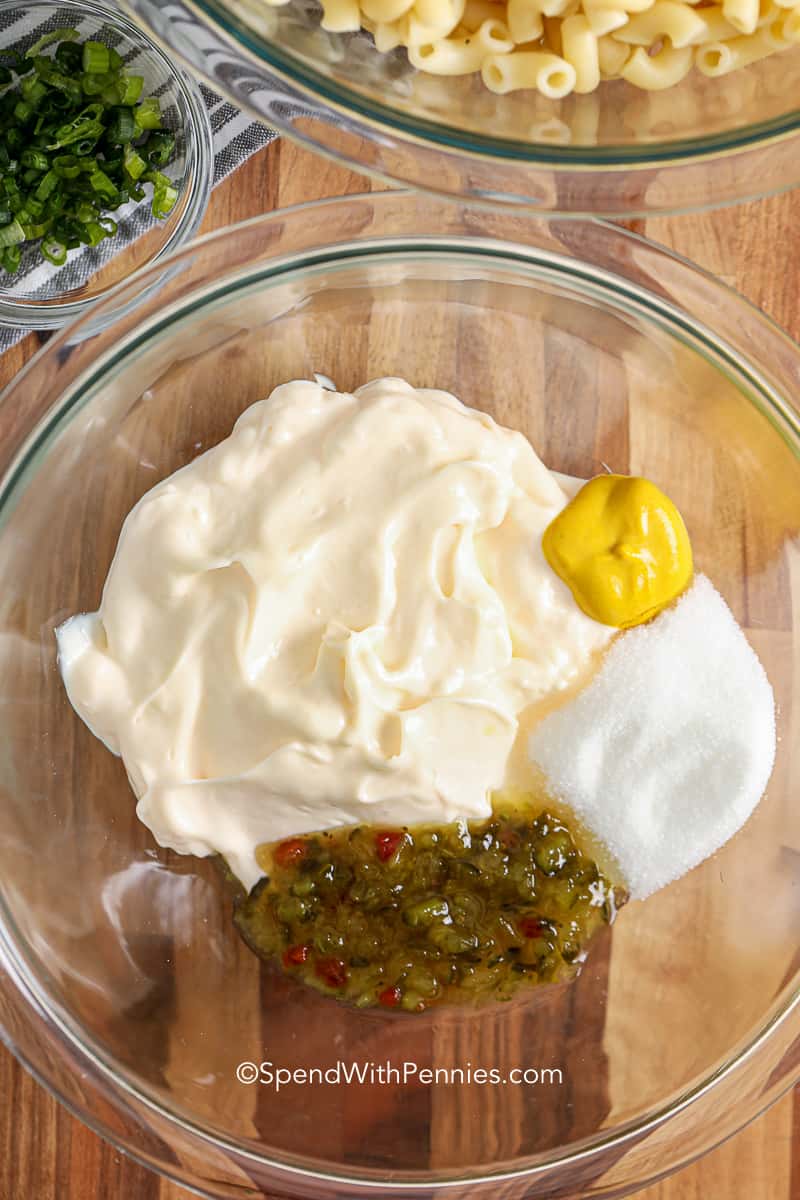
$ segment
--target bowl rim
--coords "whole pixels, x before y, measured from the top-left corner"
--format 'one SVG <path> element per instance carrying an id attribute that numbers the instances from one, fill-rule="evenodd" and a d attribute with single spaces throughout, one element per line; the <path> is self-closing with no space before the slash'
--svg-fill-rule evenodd
<path id="1" fill-rule="evenodd" d="M 251 1144 L 240 1142 L 170 1108 L 128 1078 L 128 1074 L 71 1027 L 79 1023 L 46 996 L 36 972 L 28 968 L 25 938 L 16 938 L 16 924 L 0 894 L 0 962 L 29 1019 L 31 1012 L 54 1029 L 78 1060 L 94 1068 L 102 1083 L 117 1089 L 172 1126 L 218 1151 L 307 1180 L 344 1184 L 364 1194 L 374 1190 L 432 1192 L 472 1184 L 494 1184 L 539 1176 L 554 1168 L 579 1163 L 602 1151 L 625 1148 L 695 1103 L 742 1067 L 800 1008 L 800 976 L 786 984 L 754 1034 L 735 1047 L 712 1071 L 644 1114 L 602 1135 L 574 1143 L 567 1153 L 547 1153 L 528 1165 L 434 1179 L 425 1173 L 393 1174 L 391 1179 L 306 1165 L 260 1153 Z M 689 336 L 705 343 L 749 380 L 775 412 L 775 433 L 786 437 L 780 426 L 791 426 L 790 448 L 800 458 L 800 412 L 775 390 L 757 367 L 707 326 L 684 317 L 678 305 L 617 274 L 613 269 L 497 235 L 447 233 L 426 241 L 425 235 L 399 234 L 380 237 L 358 235 L 288 255 L 279 254 L 254 268 L 252 263 L 224 275 L 214 285 L 191 289 L 174 304 L 167 323 L 157 313 L 89 366 L 20 439 L 12 459 L 0 477 L 0 526 L 20 473 L 42 438 L 50 436 L 117 363 L 199 308 L 213 303 L 225 293 L 283 278 L 303 268 L 338 261 L 354 245 L 364 246 L 363 254 L 383 254 L 391 243 L 401 252 L 441 250 L 440 242 L 449 242 L 452 253 L 479 256 L 484 245 L 497 263 L 572 263 L 568 277 L 599 280 L 634 299 Z M 592 221 L 607 238 L 634 245 L 700 278 L 734 303 L 800 363 L 800 345 L 770 317 L 734 289 L 678 253 L 607 221 Z M 294 213 L 316 212 L 337 205 L 420 205 L 420 196 L 412 190 L 352 195 L 299 203 L 209 233 L 173 257 L 175 264 L 192 259 L 203 246 L 235 237 L 244 229 L 266 228 Z M 169 1170 L 163 1162 L 154 1163 L 93 1116 L 86 1116 L 40 1068 L 32 1063 L 0 1021 L 0 1038 L 32 1074 L 86 1125 L 146 1165 L 204 1195 L 214 1196 Z M 76 330 L 67 328 L 45 344 L 0 395 L 1 406 L 47 356 L 51 358 L 76 340 Z M 110 296 L 138 284 L 146 291 L 156 270 L 148 264 L 115 286 Z M 800 1060 L 788 1072 L 782 1092 L 800 1076 Z M 432 199 L 431 204 L 445 210 L 452 205 Z M 765 1108 L 777 1098 L 773 1095 L 760 1106 Z"/>
<path id="2" fill-rule="evenodd" d="M 557 174 L 569 172 L 592 173 L 599 169 L 639 171 L 661 166 L 682 166 L 775 143 L 800 135 L 800 107 L 772 120 L 751 124 L 737 130 L 665 143 L 653 142 L 635 146 L 611 143 L 598 148 L 488 137 L 474 131 L 467 131 L 419 116 L 405 116 L 402 110 L 365 97 L 350 87 L 335 83 L 330 77 L 281 50 L 280 44 L 266 37 L 261 38 L 221 0 L 180 0 L 180 5 L 202 22 L 213 22 L 216 31 L 223 34 L 239 51 L 243 51 L 256 63 L 267 66 L 286 86 L 344 118 L 355 116 L 377 135 L 392 133 L 407 141 L 490 162 L 500 160 L 532 167 L 545 167 Z M 800 46 L 787 52 L 800 56 Z"/>
<path id="3" fill-rule="evenodd" d="M 74 10 L 77 19 L 94 17 L 115 28 L 131 43 L 139 43 L 149 51 L 163 68 L 165 77 L 170 78 L 183 96 L 189 116 L 189 122 L 184 126 L 187 140 L 187 174 L 190 185 L 183 211 L 168 237 L 150 258 L 121 279 L 94 295 L 72 300 L 16 301 L 0 287 L 0 327 L 29 331 L 55 329 L 106 299 L 118 285 L 123 285 L 139 270 L 145 270 L 171 255 L 196 235 L 208 205 L 213 185 L 214 163 L 213 135 L 210 120 L 198 84 L 190 74 L 169 57 L 156 39 L 119 9 L 101 0 L 7 0 L 0 0 L 0 15 L 28 9 L 52 10 L 54 14 Z"/>

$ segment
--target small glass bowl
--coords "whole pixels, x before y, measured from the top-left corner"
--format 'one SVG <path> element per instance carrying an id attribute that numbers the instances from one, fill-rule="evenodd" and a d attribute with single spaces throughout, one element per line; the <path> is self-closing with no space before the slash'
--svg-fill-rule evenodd
<path id="1" fill-rule="evenodd" d="M 63 267 L 52 266 L 32 247 L 29 253 L 30 270 L 26 271 L 26 254 L 19 272 L 12 276 L 0 270 L 0 325 L 40 330 L 58 327 L 87 308 L 138 268 L 159 260 L 195 235 L 205 213 L 213 181 L 213 144 L 210 124 L 198 85 L 141 30 L 116 9 L 90 0 L 34 0 L 20 5 L 17 0 L 0 0 L 0 50 L 26 49 L 52 28 L 75 27 L 83 37 L 106 42 L 122 55 L 129 70 L 145 78 L 144 94 L 159 97 L 166 126 L 176 135 L 176 151 L 172 162 L 164 170 L 178 187 L 179 197 L 170 215 L 163 222 L 153 218 L 148 197 L 137 204 L 132 202 L 113 216 L 119 226 L 117 233 L 93 248 L 71 250 Z"/>
<path id="2" fill-rule="evenodd" d="M 0 1034 L 28 1067 L 87 1123 L 143 1162 L 214 1200 L 288 1196 L 322 1200 L 613 1200 L 696 1158 L 773 1102 L 800 1074 L 800 744 L 796 735 L 800 652 L 800 348 L 745 300 L 693 266 L 613 225 L 524 218 L 386 191 L 272 212 L 198 241 L 128 282 L 87 316 L 54 337 L 0 399 L 16 417 L 0 448 Z M 231 927 L 231 895 L 215 863 L 160 850 L 140 821 L 123 766 L 86 728 L 69 706 L 55 661 L 54 627 L 74 612 L 96 608 L 123 519 L 145 490 L 226 436 L 244 408 L 287 380 L 318 372 L 347 390 L 383 374 L 403 375 L 417 386 L 444 387 L 529 437 L 549 467 L 583 478 L 610 469 L 646 475 L 665 487 L 687 519 L 697 563 L 722 591 L 761 657 L 778 699 L 778 757 L 767 793 L 747 826 L 717 855 L 644 903 L 629 903 L 571 985 L 530 992 L 508 1005 L 402 1013 L 345 1008 L 259 963 Z"/>

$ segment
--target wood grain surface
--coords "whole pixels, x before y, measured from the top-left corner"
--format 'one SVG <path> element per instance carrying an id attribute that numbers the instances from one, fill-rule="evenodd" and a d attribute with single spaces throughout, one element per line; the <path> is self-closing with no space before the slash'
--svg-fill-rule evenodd
<path id="1" fill-rule="evenodd" d="M 152 1175 L 97 1138 L 64 1110 L 28 1076 L 8 1053 L 0 1049 L 0 1200 L 168 1200 L 188 1196 L 185 1191 Z M 668 245 L 737 288 L 789 330 L 795 338 L 800 338 L 800 242 L 796 235 L 800 214 L 800 192 L 722 212 L 634 223 L 636 230 Z M 639 1195 L 648 1200 L 800 1200 L 800 1088 L 740 1134 L 691 1167 Z M 249 161 L 214 193 L 205 224 L 206 231 L 278 207 L 308 199 L 365 190 L 369 185 L 359 176 L 307 154 L 281 139 Z M 7 383 L 45 340 L 33 335 L 0 358 L 0 388 Z M 12 430 L 16 414 L 0 408 L 0 438 Z"/>

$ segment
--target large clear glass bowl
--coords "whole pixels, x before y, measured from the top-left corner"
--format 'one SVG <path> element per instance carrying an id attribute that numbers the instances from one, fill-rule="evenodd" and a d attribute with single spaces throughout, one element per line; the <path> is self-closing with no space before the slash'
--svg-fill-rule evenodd
<path id="1" fill-rule="evenodd" d="M 483 87 L 478 76 L 445 78 L 415 73 L 401 51 L 380 55 L 368 36 L 327 33 L 319 27 L 320 10 L 315 0 L 292 0 L 277 9 L 260 0 L 123 0 L 129 10 L 197 71 L 238 104 L 313 148 L 377 177 L 432 192 L 489 204 L 511 204 L 531 210 L 572 216 L 586 214 L 625 217 L 714 207 L 777 192 L 800 183 L 800 45 L 722 78 L 708 79 L 694 71 L 678 87 L 647 94 L 621 81 L 605 84 L 595 93 L 551 101 L 528 90 L 497 97 Z"/>
<path id="2" fill-rule="evenodd" d="M 56 336 L 1 400 L 15 418 L 0 448 L 0 1019 L 8 1045 L 84 1120 L 151 1166 L 212 1196 L 382 1197 L 479 1196 L 577 1198 L 618 1196 L 691 1160 L 751 1119 L 800 1074 L 800 807 L 798 803 L 800 428 L 794 402 L 800 388 L 800 349 L 740 297 L 671 254 L 610 226 L 502 217 L 408 194 L 384 193 L 278 211 L 210 237 L 178 253 L 154 290 L 150 270 L 105 302 L 121 315 L 87 338 L 78 324 Z M 53 629 L 67 614 L 96 607 L 123 518 L 144 490 L 226 435 L 240 412 L 280 382 L 319 371 L 349 389 L 387 372 L 448 389 L 528 435 L 551 468 L 586 477 L 608 466 L 654 477 L 675 498 L 691 529 L 697 563 L 721 588 L 763 660 L 779 699 L 779 755 L 767 796 L 746 828 L 715 858 L 647 902 L 628 905 L 575 984 L 526 995 L 506 1007 L 434 1010 L 421 1016 L 348 1010 L 261 966 L 231 929 L 231 897 L 214 864 L 161 851 L 138 821 L 122 765 L 84 727 L 66 701 L 56 665 Z M 406 1082 L 239 1083 L 237 1063 L 334 1070 L 338 1063 L 415 1064 Z M 467 1082 L 468 1065 L 511 1077 L 516 1069 L 561 1071 L 529 1085 Z M 452 1068 L 465 1072 L 451 1084 L 420 1073 Z"/>

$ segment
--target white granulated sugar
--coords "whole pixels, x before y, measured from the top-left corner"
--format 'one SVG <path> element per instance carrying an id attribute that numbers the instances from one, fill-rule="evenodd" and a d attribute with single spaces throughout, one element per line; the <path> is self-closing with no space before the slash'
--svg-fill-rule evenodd
<path id="1" fill-rule="evenodd" d="M 650 623 L 625 633 L 612 645 L 598 674 L 577 698 L 543 720 L 530 737 L 529 754 L 544 771 L 553 794 L 572 809 L 615 858 L 632 897 L 641 899 L 686 873 L 721 847 L 748 819 L 763 793 L 773 768 L 776 744 L 774 697 L 766 673 L 723 599 L 706 577 L 699 575 L 679 602 Z"/>

